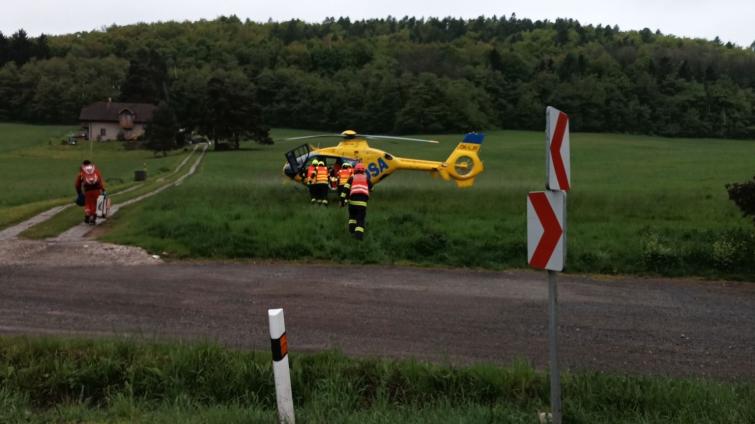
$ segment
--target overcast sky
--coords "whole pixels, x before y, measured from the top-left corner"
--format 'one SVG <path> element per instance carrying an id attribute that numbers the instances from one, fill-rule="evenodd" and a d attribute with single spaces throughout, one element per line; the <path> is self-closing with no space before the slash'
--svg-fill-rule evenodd
<path id="1" fill-rule="evenodd" d="M 519 18 L 554 20 L 558 17 L 574 18 L 585 24 L 619 25 L 622 30 L 649 28 L 653 30 L 660 29 L 664 34 L 711 39 L 718 35 L 723 42 L 730 41 L 741 46 L 749 46 L 755 39 L 755 0 L 587 0 L 583 1 L 555 0 L 378 0 L 369 1 L 349 0 L 276 1 L 266 0 L 132 0 L 117 2 L 112 1 L 56 0 L 0 0 L 0 31 L 7 35 L 21 28 L 35 36 L 41 33 L 58 34 L 97 29 L 114 23 L 121 25 L 139 22 L 178 20 L 214 19 L 218 16 L 234 14 L 243 19 L 248 18 L 255 21 L 299 19 L 316 23 L 330 16 L 348 16 L 353 19 L 389 16 L 442 17 L 447 16 L 466 17 L 511 15 L 514 11 Z"/>

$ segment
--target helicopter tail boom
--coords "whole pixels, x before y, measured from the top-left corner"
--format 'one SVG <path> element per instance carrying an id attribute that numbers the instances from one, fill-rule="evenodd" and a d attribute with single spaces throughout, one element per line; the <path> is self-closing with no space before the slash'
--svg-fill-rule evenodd
<path id="1" fill-rule="evenodd" d="M 441 162 L 422 160 L 403 158 L 395 158 L 397 164 L 400 169 L 428 171 L 435 177 L 439 176 L 445 180 L 454 180 L 459 188 L 471 187 L 474 183 L 476 176 L 484 170 L 484 166 L 479 156 L 479 152 L 485 135 L 478 133 L 467 133 L 464 138 L 457 146 L 445 162 Z"/>

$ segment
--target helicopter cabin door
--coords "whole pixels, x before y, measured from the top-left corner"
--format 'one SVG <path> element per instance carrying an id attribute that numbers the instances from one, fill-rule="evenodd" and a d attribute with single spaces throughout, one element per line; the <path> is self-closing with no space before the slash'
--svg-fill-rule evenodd
<path id="1" fill-rule="evenodd" d="M 285 153 L 285 156 L 293 175 L 298 174 L 305 166 L 307 162 L 309 156 L 310 148 L 308 144 L 304 144 L 289 151 Z"/>

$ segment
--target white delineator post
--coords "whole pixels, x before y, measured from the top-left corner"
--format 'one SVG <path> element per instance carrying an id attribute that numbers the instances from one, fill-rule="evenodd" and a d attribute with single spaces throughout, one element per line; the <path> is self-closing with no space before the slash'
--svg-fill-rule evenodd
<path id="1" fill-rule="evenodd" d="M 295 419 L 291 386 L 286 334 L 283 309 L 269 309 L 268 311 L 274 374 L 279 422 L 283 424 L 295 424 Z"/>

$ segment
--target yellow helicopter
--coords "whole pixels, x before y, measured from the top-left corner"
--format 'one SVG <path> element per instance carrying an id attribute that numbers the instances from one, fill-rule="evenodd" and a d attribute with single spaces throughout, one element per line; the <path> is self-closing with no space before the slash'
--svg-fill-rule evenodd
<path id="1" fill-rule="evenodd" d="M 459 188 L 471 187 L 474 183 L 475 177 L 485 169 L 478 154 L 484 139 L 483 133 L 467 133 L 450 155 L 444 162 L 397 157 L 386 152 L 369 146 L 367 140 L 404 140 L 437 144 L 439 141 L 392 136 L 359 134 L 351 129 L 338 134 L 326 134 L 287 138 L 288 141 L 327 137 L 339 137 L 343 139 L 336 146 L 320 148 L 305 144 L 289 151 L 285 154 L 287 162 L 283 168 L 284 175 L 299 183 L 305 184 L 305 175 L 307 166 L 313 158 L 322 161 L 336 170 L 343 164 L 347 162 L 353 165 L 358 162 L 362 162 L 373 185 L 378 183 L 397 170 L 429 171 L 434 178 L 439 176 L 445 180 L 454 180 Z"/>

